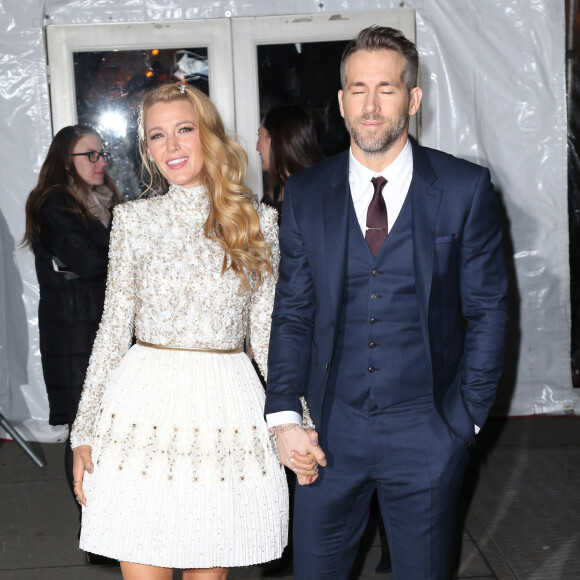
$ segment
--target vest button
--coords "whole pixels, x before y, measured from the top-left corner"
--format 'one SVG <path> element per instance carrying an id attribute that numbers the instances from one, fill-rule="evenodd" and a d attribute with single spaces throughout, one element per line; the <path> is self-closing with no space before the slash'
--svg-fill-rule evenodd
<path id="1" fill-rule="evenodd" d="M 372 373 L 376 370 L 375 369 L 373 366 L 369 366 L 368 369 L 369 372 Z"/>
<path id="2" fill-rule="evenodd" d="M 378 296 L 376 293 L 372 293 L 371 295 L 371 299 L 373 300 L 377 300 Z"/>
<path id="3" fill-rule="evenodd" d="M 375 324 L 377 321 L 377 319 L 373 317 L 371 319 L 370 317 L 370 322 L 371 324 Z"/>
<path id="4" fill-rule="evenodd" d="M 379 271 L 375 269 L 372 270 L 372 274 L 373 276 L 377 276 L 379 275 Z"/>
<path id="5" fill-rule="evenodd" d="M 325 368 L 328 372 L 330 366 L 329 362 L 327 362 L 325 366 Z"/>
<path id="6" fill-rule="evenodd" d="M 370 348 L 373 349 L 376 347 L 376 343 L 372 342 L 370 342 L 369 345 Z"/>

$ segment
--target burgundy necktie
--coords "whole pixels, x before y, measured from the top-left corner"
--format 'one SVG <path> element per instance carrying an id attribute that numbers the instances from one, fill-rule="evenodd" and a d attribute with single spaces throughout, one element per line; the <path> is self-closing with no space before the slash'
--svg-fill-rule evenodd
<path id="1" fill-rule="evenodd" d="M 371 179 L 374 187 L 374 193 L 367 212 L 366 230 L 365 239 L 372 253 L 375 258 L 378 253 L 387 236 L 388 230 L 388 222 L 386 206 L 384 199 L 381 192 L 388 181 L 383 177 L 379 176 Z"/>

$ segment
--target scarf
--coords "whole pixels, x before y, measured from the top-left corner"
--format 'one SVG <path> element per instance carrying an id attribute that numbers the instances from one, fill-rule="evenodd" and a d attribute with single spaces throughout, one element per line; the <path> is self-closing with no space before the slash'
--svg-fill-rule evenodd
<path id="1" fill-rule="evenodd" d="M 94 187 L 89 189 L 89 194 L 87 200 L 87 208 L 90 214 L 97 219 L 107 228 L 108 228 L 111 217 L 111 213 L 110 209 L 112 205 L 113 197 L 113 192 L 105 185 Z"/>

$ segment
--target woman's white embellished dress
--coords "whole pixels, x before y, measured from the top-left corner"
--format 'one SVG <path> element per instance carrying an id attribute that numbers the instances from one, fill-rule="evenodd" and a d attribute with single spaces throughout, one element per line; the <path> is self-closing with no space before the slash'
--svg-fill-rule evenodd
<path id="1" fill-rule="evenodd" d="M 231 270 L 221 273 L 224 254 L 218 243 L 207 239 L 202 231 L 209 213 L 209 201 L 203 186 L 186 190 L 173 185 L 165 196 L 131 202 L 116 208 L 113 223 L 105 309 L 91 357 L 78 414 L 71 435 L 71 446 L 91 445 L 94 474 L 85 473 L 83 487 L 88 503 L 83 509 L 80 548 L 124 561 L 178 568 L 236 567 L 268 561 L 279 557 L 287 541 L 288 499 L 285 474 L 275 455 L 263 417 L 264 391 L 246 353 L 232 354 L 131 345 L 133 334 L 142 342 L 163 346 L 226 351 L 240 348 L 249 328 L 255 358 L 264 375 L 276 276 L 267 274 L 261 286 L 240 294 L 238 276 Z M 272 251 L 275 274 L 279 263 L 276 211 L 260 205 L 258 211 L 263 234 Z"/>

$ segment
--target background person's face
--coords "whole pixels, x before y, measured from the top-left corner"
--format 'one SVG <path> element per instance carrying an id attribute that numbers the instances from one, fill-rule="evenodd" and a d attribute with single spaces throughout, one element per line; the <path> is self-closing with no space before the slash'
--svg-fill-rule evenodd
<path id="1" fill-rule="evenodd" d="M 261 125 L 258 131 L 259 138 L 257 142 L 256 149 L 259 153 L 261 157 L 263 171 L 268 171 L 270 164 L 270 155 L 271 137 L 267 130 Z"/>
<path id="2" fill-rule="evenodd" d="M 78 155 L 72 157 L 74 166 L 78 174 L 89 186 L 96 187 L 104 184 L 106 162 L 102 156 L 96 163 L 90 162 L 87 155 Z M 102 140 L 97 136 L 92 134 L 88 134 L 81 137 L 73 149 L 72 153 L 85 153 L 91 151 L 102 152 Z"/>

